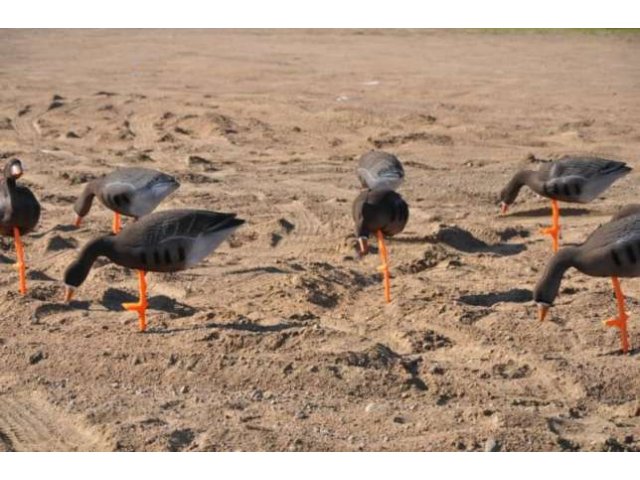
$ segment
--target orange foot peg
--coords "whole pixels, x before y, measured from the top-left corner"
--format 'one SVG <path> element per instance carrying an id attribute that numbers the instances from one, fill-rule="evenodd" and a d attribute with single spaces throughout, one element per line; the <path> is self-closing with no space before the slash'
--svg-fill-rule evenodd
<path id="1" fill-rule="evenodd" d="M 22 295 L 25 295 L 27 291 L 26 282 L 26 267 L 24 259 L 24 252 L 23 245 L 21 239 L 19 228 L 15 227 L 13 229 L 16 252 L 17 258 L 16 267 L 19 273 L 19 290 Z"/>
<path id="2" fill-rule="evenodd" d="M 559 206 L 557 200 L 552 200 L 552 227 L 543 228 L 539 231 L 543 234 L 551 235 L 553 243 L 553 249 L 554 253 L 558 251 L 559 245 L 560 223 L 559 225 L 560 213 Z"/>
<path id="3" fill-rule="evenodd" d="M 387 303 L 391 303 L 390 284 L 390 274 L 388 264 L 388 255 L 384 241 L 384 236 L 381 230 L 377 230 L 377 235 L 379 247 L 379 251 L 382 263 L 379 269 L 383 273 L 384 289 L 385 299 Z"/>
<path id="4" fill-rule="evenodd" d="M 143 332 L 146 330 L 146 310 L 148 305 L 147 300 L 146 272 L 138 269 L 139 283 L 139 293 L 140 295 L 139 302 L 135 303 L 122 303 L 123 308 L 129 311 L 136 311 L 138 314 L 140 331 Z"/>
<path id="5" fill-rule="evenodd" d="M 604 322 L 605 326 L 618 328 L 620 330 L 621 340 L 621 346 L 623 353 L 627 353 L 629 350 L 629 342 L 627 328 L 627 324 L 628 316 L 625 311 L 624 296 L 621 290 L 618 277 L 612 277 L 612 281 L 616 297 L 618 309 L 618 317 L 612 318 Z"/>
<path id="6" fill-rule="evenodd" d="M 118 234 L 120 232 L 121 228 L 121 217 L 119 213 L 115 212 L 112 224 L 112 230 L 114 234 Z"/>

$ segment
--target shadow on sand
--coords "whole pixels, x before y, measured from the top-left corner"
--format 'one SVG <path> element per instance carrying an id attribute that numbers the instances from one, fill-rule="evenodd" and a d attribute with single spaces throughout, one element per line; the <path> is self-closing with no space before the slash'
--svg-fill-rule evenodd
<path id="1" fill-rule="evenodd" d="M 530 210 L 509 212 L 502 218 L 515 217 L 551 217 L 551 207 L 547 208 L 539 208 Z M 563 208 L 560 205 L 560 216 L 581 216 L 590 214 L 592 211 L 588 209 L 584 208 L 579 208 L 571 207 Z"/>
<path id="2" fill-rule="evenodd" d="M 457 226 L 447 226 L 439 230 L 434 238 L 427 239 L 430 243 L 442 243 L 462 252 L 469 253 L 490 253 L 501 256 L 509 256 L 518 254 L 527 249 L 524 244 L 507 244 L 505 243 L 489 244 L 477 238 L 471 233 Z"/>
<path id="3" fill-rule="evenodd" d="M 148 298 L 148 306 L 150 310 L 162 311 L 178 318 L 190 316 L 196 312 L 196 309 L 186 304 L 177 301 L 165 295 L 156 295 Z M 109 288 L 104 292 L 102 300 L 100 302 L 105 308 L 112 311 L 116 310 L 120 311 L 123 310 L 122 303 L 133 302 L 139 301 L 137 297 L 125 291 L 113 288 Z"/>
<path id="4" fill-rule="evenodd" d="M 501 292 L 482 294 L 473 294 L 461 296 L 458 300 L 462 303 L 473 306 L 489 307 L 501 302 L 518 303 L 524 303 L 532 301 L 532 293 L 530 290 L 522 289 L 512 289 L 507 291 Z"/>

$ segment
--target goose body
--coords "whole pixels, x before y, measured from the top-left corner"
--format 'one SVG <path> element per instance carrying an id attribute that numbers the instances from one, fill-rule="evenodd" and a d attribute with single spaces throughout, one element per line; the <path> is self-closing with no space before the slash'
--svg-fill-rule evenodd
<path id="1" fill-rule="evenodd" d="M 501 213 L 506 213 L 510 205 L 515 201 L 522 186 L 526 185 L 540 195 L 551 199 L 552 205 L 552 227 L 542 229 L 542 233 L 550 235 L 553 241 L 553 251 L 557 252 L 559 248 L 560 225 L 559 220 L 560 216 L 559 201 L 578 203 L 588 203 L 596 198 L 617 180 L 628 174 L 632 170 L 623 162 L 611 160 L 590 156 L 566 156 L 559 160 L 544 164 L 538 171 L 522 170 L 516 173 L 500 193 Z"/>
<path id="2" fill-rule="evenodd" d="M 4 177 L 0 185 L 0 234 L 7 236 L 14 236 L 14 227 L 18 228 L 19 232 L 23 235 L 33 231 L 39 220 L 41 209 L 38 201 L 30 189 L 24 186 L 19 185 L 15 182 L 22 174 L 23 169 L 20 160 L 15 159 L 6 164 Z"/>
<path id="3" fill-rule="evenodd" d="M 357 169 L 357 174 L 363 188 L 379 191 L 395 190 L 400 186 L 404 179 L 405 175 L 403 166 L 396 156 L 382 151 L 371 151 L 361 156 Z"/>
<path id="4" fill-rule="evenodd" d="M 152 212 L 160 202 L 178 188 L 179 184 L 174 177 L 152 169 L 135 167 L 117 169 L 110 173 L 87 183 L 84 190 L 74 205 L 74 209 L 79 219 L 87 215 L 91 207 L 94 197 L 98 198 L 102 204 L 111 210 L 119 214 L 130 217 L 139 218 Z"/>
<path id="5" fill-rule="evenodd" d="M 502 191 L 500 197 L 503 207 L 511 205 L 515 200 L 522 186 L 527 185 L 536 193 L 549 199 L 574 203 L 588 203 L 594 200 L 617 180 L 628 174 L 632 169 L 623 162 L 591 156 L 567 156 L 558 160 L 543 164 L 538 171 L 521 170 L 516 174 Z"/>
<path id="6" fill-rule="evenodd" d="M 24 250 L 21 236 L 32 231 L 38 223 L 41 209 L 38 201 L 29 188 L 17 184 L 17 179 L 22 176 L 24 170 L 20 159 L 13 159 L 6 164 L 4 170 L 4 177 L 0 185 L 0 234 L 14 237 L 17 260 L 16 265 L 19 272 L 19 292 L 24 295 L 27 291 L 26 276 L 26 265 L 24 255 Z"/>
<path id="7" fill-rule="evenodd" d="M 409 209 L 407 204 L 398 193 L 390 190 L 386 191 L 374 190 L 363 190 L 354 201 L 352 212 L 361 255 L 368 253 L 368 239 L 371 234 L 377 235 L 378 246 L 382 264 L 380 268 L 383 273 L 385 296 L 386 303 L 391 302 L 389 261 L 386 246 L 384 240 L 384 236 L 392 236 L 402 232 L 407 223 L 409 215 Z"/>
<path id="8" fill-rule="evenodd" d="M 540 318 L 544 319 L 547 311 L 553 304 L 558 293 L 564 273 L 572 267 L 587 275 L 595 277 L 612 277 L 619 308 L 619 317 L 609 320 L 607 324 L 621 329 L 622 337 L 622 348 L 625 353 L 628 349 L 626 329 L 627 314 L 624 310 L 624 299 L 620 287 L 619 278 L 631 278 L 640 276 L 640 208 L 635 205 L 621 210 L 611 221 L 598 227 L 581 245 L 565 247 L 553 256 L 534 289 L 533 297 L 539 308 Z"/>
<path id="9" fill-rule="evenodd" d="M 562 248 L 551 260 L 542 276 L 534 289 L 534 300 L 538 303 L 551 306 L 556 297 L 562 277 L 567 269 L 572 267 L 589 276 L 602 277 L 635 277 L 640 276 L 640 212 L 636 212 L 613 220 L 597 228 L 581 245 Z"/>
<path id="10" fill-rule="evenodd" d="M 356 231 L 356 235 L 360 238 L 366 238 L 380 230 L 386 236 L 393 236 L 403 231 L 407 223 L 409 215 L 409 209 L 407 204 L 399 194 L 393 191 L 380 191 L 366 190 L 361 192 L 355 200 L 353 204 L 352 212 Z"/>
<path id="11" fill-rule="evenodd" d="M 119 265 L 134 269 L 158 272 L 176 272 L 192 267 L 210 253 L 238 227 L 243 224 L 245 220 L 237 219 L 235 214 L 220 213 L 202 210 L 183 209 L 162 211 L 150 214 L 129 225 L 118 234 L 102 236 L 90 242 L 84 247 L 76 261 L 72 263 L 65 273 L 65 282 L 68 286 L 77 287 L 83 283 L 95 259 L 102 255 Z"/>
<path id="12" fill-rule="evenodd" d="M 223 213 L 201 210 L 184 209 L 163 211 L 150 214 L 126 227 L 117 235 L 107 235 L 94 239 L 84 246 L 78 257 L 65 271 L 64 280 L 67 288 L 65 297 L 66 301 L 70 300 L 75 289 L 85 281 L 96 259 L 102 255 L 119 265 L 138 270 L 140 286 L 140 299 L 138 303 L 127 303 L 122 305 L 125 309 L 138 312 L 141 332 L 146 330 L 146 272 L 174 272 L 184 270 L 195 265 L 214 250 L 237 228 L 245 222 L 231 213 Z"/>

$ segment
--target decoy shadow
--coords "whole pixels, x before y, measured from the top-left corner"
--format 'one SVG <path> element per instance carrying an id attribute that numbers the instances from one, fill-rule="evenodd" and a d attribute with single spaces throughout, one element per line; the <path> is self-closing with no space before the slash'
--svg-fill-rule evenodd
<path id="1" fill-rule="evenodd" d="M 551 214 L 551 208 L 538 208 L 530 210 L 508 212 L 504 217 L 549 217 Z M 560 216 L 581 216 L 589 214 L 593 212 L 590 209 L 584 208 L 569 207 L 565 208 L 560 207 Z"/>
<path id="2" fill-rule="evenodd" d="M 533 300 L 533 296 L 531 290 L 521 289 L 513 289 L 503 292 L 495 292 L 483 294 L 470 294 L 459 297 L 458 301 L 465 304 L 473 306 L 489 307 L 501 302 L 516 303 L 525 303 Z"/>
<path id="3" fill-rule="evenodd" d="M 197 310 L 191 306 L 164 295 L 156 295 L 148 298 L 148 305 L 149 309 L 168 313 L 177 318 L 187 317 L 193 315 Z M 100 303 L 107 309 L 111 311 L 123 311 L 122 303 L 134 302 L 138 302 L 138 297 L 131 294 L 123 290 L 112 288 L 108 288 L 104 293 Z"/>
<path id="4" fill-rule="evenodd" d="M 432 243 L 442 243 L 459 251 L 466 253 L 490 253 L 500 256 L 509 256 L 519 254 L 527 248 L 524 244 L 514 244 L 504 243 L 488 244 L 474 236 L 472 233 L 457 226 L 448 226 L 440 229 L 434 237 L 434 238 L 426 240 Z"/>

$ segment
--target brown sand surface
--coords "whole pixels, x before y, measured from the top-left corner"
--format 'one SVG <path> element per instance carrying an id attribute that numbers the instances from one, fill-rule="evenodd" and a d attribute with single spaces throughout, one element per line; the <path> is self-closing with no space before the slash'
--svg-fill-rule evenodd
<path id="1" fill-rule="evenodd" d="M 2 238 L 0 294 L 0 450 L 604 450 L 640 449 L 640 281 L 623 281 L 630 313 L 631 355 L 620 355 L 618 333 L 601 325 L 616 310 L 610 281 L 568 272 L 549 322 L 538 323 L 530 292 L 550 256 L 550 240 L 537 232 L 549 222 L 549 203 L 525 189 L 508 216 L 497 216 L 496 195 L 517 167 L 569 153 L 593 153 L 629 162 L 636 170 L 591 204 L 563 208 L 563 243 L 578 242 L 626 203 L 639 202 L 640 100 L 640 35 L 419 31 L 13 31 L 0 31 L 0 157 L 22 159 L 27 169 L 21 182 L 33 189 L 44 207 L 39 227 L 25 239 L 30 291 L 24 299 L 18 294 L 12 239 Z M 119 305 L 136 297 L 136 273 L 100 260 L 70 306 L 61 304 L 63 271 L 86 241 L 109 230 L 111 214 L 97 204 L 79 230 L 72 229 L 72 204 L 87 180 L 124 164 L 152 167 L 176 175 L 183 185 L 160 208 L 192 207 L 236 212 L 249 222 L 196 269 L 170 275 L 150 274 L 149 332 L 138 334 L 136 317 Z M 354 170 L 358 156 L 375 147 L 394 153 L 404 162 L 408 178 L 400 190 L 412 209 L 407 230 L 390 241 L 393 303 L 384 305 L 377 257 L 356 258 L 350 207 L 359 189 Z"/>

